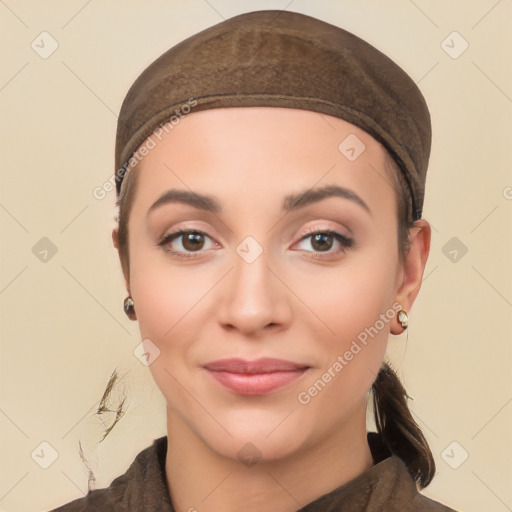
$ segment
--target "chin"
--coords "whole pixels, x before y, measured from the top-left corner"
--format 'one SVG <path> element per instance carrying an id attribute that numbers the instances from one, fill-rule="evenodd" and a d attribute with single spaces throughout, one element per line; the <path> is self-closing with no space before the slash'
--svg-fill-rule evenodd
<path id="1" fill-rule="evenodd" d="M 291 437 L 287 431 L 287 435 L 281 436 L 276 435 L 275 438 L 262 436 L 252 435 L 248 432 L 243 435 L 234 435 L 234 437 L 229 439 L 204 439 L 212 451 L 225 458 L 241 462 L 249 467 L 256 462 L 270 462 L 282 460 L 293 455 L 301 448 L 302 444 L 300 440 L 296 437 Z"/>
<path id="2" fill-rule="evenodd" d="M 246 463 L 247 460 L 273 461 L 283 459 L 296 453 L 312 437 L 307 420 L 297 417 L 292 419 L 296 412 L 285 418 L 291 410 L 285 413 L 281 412 L 278 414 L 258 408 L 251 411 L 237 411 L 237 413 L 231 413 L 229 418 L 218 417 L 219 421 L 231 435 L 227 434 L 219 436 L 218 432 L 197 432 L 212 451 L 224 457 Z"/>

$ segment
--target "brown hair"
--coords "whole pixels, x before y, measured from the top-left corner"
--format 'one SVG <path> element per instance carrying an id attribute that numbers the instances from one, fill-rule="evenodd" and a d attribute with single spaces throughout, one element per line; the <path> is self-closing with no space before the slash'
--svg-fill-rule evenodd
<path id="1" fill-rule="evenodd" d="M 389 450 L 404 461 L 410 473 L 420 488 L 426 487 L 431 481 L 435 473 L 435 463 L 429 445 L 409 409 L 407 400 L 410 398 L 397 375 L 391 368 L 388 363 L 384 362 L 372 386 L 373 405 L 376 428 Z M 409 229 L 413 224 L 410 191 L 395 160 L 386 151 L 386 175 L 381 177 L 395 191 L 398 228 L 397 238 L 399 259 L 402 264 L 410 246 Z M 118 243 L 122 268 L 127 277 L 129 272 L 128 249 L 128 222 L 137 184 L 137 165 L 125 176 L 124 192 L 117 204 L 119 208 L 119 228 Z"/>
<path id="2" fill-rule="evenodd" d="M 123 274 L 128 278 L 129 274 L 129 262 L 128 245 L 129 241 L 128 224 L 131 210 L 137 186 L 138 174 L 138 164 L 131 168 L 130 172 L 125 175 L 122 185 L 122 195 L 117 198 L 116 205 L 118 209 L 118 247 Z"/>
<path id="3" fill-rule="evenodd" d="M 426 487 L 434 477 L 436 469 L 434 459 L 428 443 L 419 426 L 413 417 L 407 403 L 410 398 L 398 376 L 388 363 L 384 362 L 372 386 L 373 408 L 376 427 L 384 443 L 391 452 L 402 459 L 420 489 Z M 395 160 L 387 152 L 386 159 L 386 167 L 387 175 L 391 178 L 397 201 L 398 239 L 399 258 L 402 264 L 410 247 L 409 229 L 413 224 L 410 191 Z"/>

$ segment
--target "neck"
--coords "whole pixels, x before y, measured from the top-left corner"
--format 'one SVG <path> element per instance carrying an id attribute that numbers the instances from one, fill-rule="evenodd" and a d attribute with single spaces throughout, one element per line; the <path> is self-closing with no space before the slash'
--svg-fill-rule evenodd
<path id="1" fill-rule="evenodd" d="M 215 452 L 208 446 L 168 407 L 167 412 L 168 444 L 166 459 L 166 477 L 174 507 L 176 512 L 212 512 L 220 510 L 227 512 L 243 510 L 249 512 L 267 510 L 272 502 L 272 510 L 278 512 L 294 512 L 321 496 L 350 481 L 373 466 L 373 460 L 366 436 L 366 408 L 362 406 L 355 415 L 335 431 L 324 436 L 315 444 L 284 459 L 268 461 L 261 460 L 249 467 L 240 461 L 224 457 Z"/>

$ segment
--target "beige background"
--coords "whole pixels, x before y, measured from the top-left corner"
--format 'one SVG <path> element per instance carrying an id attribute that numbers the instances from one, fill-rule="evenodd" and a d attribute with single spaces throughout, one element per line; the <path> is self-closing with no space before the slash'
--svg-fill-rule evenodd
<path id="1" fill-rule="evenodd" d="M 1 168 L 0 210 L 1 240 L 0 304 L 1 334 L 0 369 L 0 510 L 44 511 L 85 494 L 88 475 L 77 452 L 79 439 L 97 478 L 96 487 L 104 486 L 124 471 L 137 453 L 166 431 L 163 400 L 148 371 L 131 352 L 140 342 L 136 325 L 125 318 L 121 305 L 125 294 L 120 270 L 111 241 L 115 195 L 112 191 L 101 201 L 91 193 L 112 175 L 116 117 L 126 91 L 142 69 L 173 44 L 202 29 L 242 12 L 270 8 L 303 12 L 348 29 L 372 43 L 400 64 L 419 84 L 431 109 L 434 137 L 424 214 L 434 227 L 431 253 L 422 290 L 411 313 L 409 334 L 390 338 L 390 352 L 413 399 L 412 408 L 435 454 L 438 472 L 424 493 L 464 512 L 512 511 L 512 438 L 511 334 L 512 330 L 512 135 L 511 0 L 449 1 L 404 0 L 386 1 L 251 1 L 203 0 L 179 1 L 90 0 L 44 1 L 0 0 L 2 63 L 0 70 Z M 102 423 L 93 415 L 111 373 L 116 367 L 129 374 L 126 384 L 131 407 L 98 451 L 93 450 Z M 56 51 L 44 60 L 30 45 L 45 30 L 59 43 Z M 54 449 L 59 457 L 45 470 L 39 465 Z M 58 252 L 45 255 L 43 236 L 51 240 Z M 454 59 L 467 41 L 468 49 Z"/>

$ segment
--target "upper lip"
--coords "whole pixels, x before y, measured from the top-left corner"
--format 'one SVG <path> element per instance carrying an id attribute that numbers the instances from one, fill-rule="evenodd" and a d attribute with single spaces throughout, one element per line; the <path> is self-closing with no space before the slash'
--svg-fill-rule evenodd
<path id="1" fill-rule="evenodd" d="M 309 368 L 308 366 L 303 364 L 281 359 L 269 358 L 261 358 L 256 360 L 250 361 L 239 358 L 231 358 L 213 361 L 203 366 L 212 371 L 223 371 L 232 373 L 249 374 L 270 373 L 280 371 L 290 371 Z"/>

